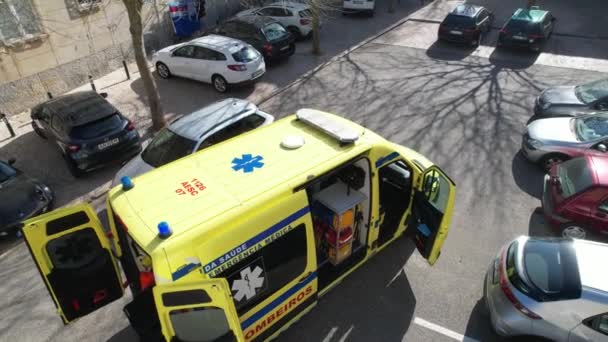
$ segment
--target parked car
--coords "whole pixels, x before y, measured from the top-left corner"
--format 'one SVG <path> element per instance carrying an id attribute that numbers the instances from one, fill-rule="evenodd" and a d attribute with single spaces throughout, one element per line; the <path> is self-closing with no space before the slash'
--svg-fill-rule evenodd
<path id="1" fill-rule="evenodd" d="M 511 337 L 534 336 L 558 342 L 606 341 L 608 332 L 608 278 L 605 271 L 605 261 L 608 257 L 608 245 L 600 243 L 573 239 L 537 238 L 522 236 L 509 243 L 502 249 L 491 263 L 485 277 L 484 286 L 484 298 L 489 311 L 493 328 L 499 335 Z"/>
<path id="2" fill-rule="evenodd" d="M 372 16 L 375 14 L 375 0 L 343 0 L 342 9 L 342 14 L 345 15 L 352 12 L 366 13 L 367 15 Z"/>
<path id="3" fill-rule="evenodd" d="M 221 93 L 228 91 L 230 87 L 249 84 L 254 82 L 264 75 L 266 68 L 264 60 L 258 51 L 250 45 L 239 40 L 217 35 L 208 35 L 183 43 L 167 47 L 154 54 L 153 61 L 159 76 L 163 78 L 168 78 L 173 75 L 192 79 L 211 84 L 215 90 Z"/>
<path id="4" fill-rule="evenodd" d="M 256 49 L 261 52 L 267 62 L 278 59 L 287 58 L 295 53 L 295 37 L 286 30 L 284 26 L 274 19 L 262 16 L 252 15 L 253 16 L 234 17 L 216 27 L 212 32 L 221 35 L 241 40 L 251 45 Z"/>
<path id="5" fill-rule="evenodd" d="M 28 176 L 18 169 L 11 166 L 15 163 L 15 159 L 10 159 L 6 162 L 0 160 L 0 235 L 7 235 L 17 233 L 21 221 L 46 212 L 52 209 L 54 199 L 54 195 L 50 188 L 39 181 Z"/>
<path id="6" fill-rule="evenodd" d="M 470 44 L 468 45 L 479 46 L 484 35 L 490 31 L 494 16 L 489 10 L 481 6 L 466 4 L 462 4 L 455 7 L 446 17 L 439 26 L 438 35 L 438 40 Z"/>
<path id="7" fill-rule="evenodd" d="M 499 33 L 498 42 L 498 47 L 523 48 L 535 51 L 540 51 L 553 32 L 555 19 L 549 11 L 542 10 L 535 6 L 530 9 L 517 9 L 507 22 L 503 26 Z"/>
<path id="8" fill-rule="evenodd" d="M 561 232 L 563 236 L 582 239 L 593 235 L 608 236 L 608 157 L 585 156 L 573 159 L 553 167 L 545 178 L 543 194 L 541 201 L 545 218 L 551 227 Z"/>
<path id="9" fill-rule="evenodd" d="M 532 162 L 540 164 L 545 170 L 549 170 L 553 165 L 583 154 L 606 156 L 608 149 L 608 112 L 601 112 L 575 118 L 564 117 L 550 118 L 537 120 L 529 124 L 523 136 L 521 149 L 525 157 Z"/>
<path id="10" fill-rule="evenodd" d="M 180 117 L 174 120 L 156 135 L 141 153 L 126 164 L 119 170 L 114 179 L 113 185 L 119 184 L 123 176 L 135 177 L 146 172 L 213 145 L 259 127 L 267 125 L 275 121 L 273 116 L 258 109 L 256 105 L 247 101 L 233 98 L 229 98 L 209 105 L 189 114 Z"/>
<path id="11" fill-rule="evenodd" d="M 608 110 L 608 79 L 602 79 L 574 86 L 561 86 L 546 88 L 536 99 L 534 109 L 534 114 L 529 122 L 538 119 L 549 117 L 553 117 L 574 116 L 588 114 L 600 110 Z"/>
<path id="12" fill-rule="evenodd" d="M 71 174 L 75 177 L 81 176 L 84 172 L 99 168 L 112 163 L 119 163 L 129 159 L 141 151 L 140 137 L 133 123 L 126 118 L 112 105 L 101 95 L 92 91 L 82 91 L 55 98 L 34 107 L 31 112 L 32 125 L 35 132 L 41 137 L 48 140 L 59 147 Z"/>
<path id="13" fill-rule="evenodd" d="M 286 1 L 282 2 L 272 3 L 263 7 L 250 9 L 242 11 L 236 14 L 237 17 L 241 17 L 245 16 L 254 15 L 262 16 L 271 18 L 282 24 L 296 39 L 300 39 L 304 37 L 310 37 L 312 34 L 312 12 L 309 5 L 295 2 Z"/>

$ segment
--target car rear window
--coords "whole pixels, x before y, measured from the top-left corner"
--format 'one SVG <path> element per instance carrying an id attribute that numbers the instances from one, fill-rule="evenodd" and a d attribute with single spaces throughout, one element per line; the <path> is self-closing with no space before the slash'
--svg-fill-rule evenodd
<path id="1" fill-rule="evenodd" d="M 506 26 L 507 31 L 513 34 L 522 33 L 531 34 L 536 34 L 540 33 L 540 25 L 539 23 L 522 20 L 513 19 L 508 22 Z"/>
<path id="2" fill-rule="evenodd" d="M 154 167 L 159 167 L 183 157 L 191 153 L 196 145 L 195 141 L 184 137 L 175 133 L 166 127 L 158 133 L 144 150 L 141 155 L 142 159 L 148 164 Z"/>
<path id="3" fill-rule="evenodd" d="M 529 239 L 525 244 L 523 250 L 523 264 L 525 273 L 531 284 L 536 290 L 537 300 L 546 301 L 579 298 L 581 293 L 581 282 L 575 250 L 571 240 L 561 240 Z"/>
<path id="4" fill-rule="evenodd" d="M 449 15 L 444 19 L 443 24 L 450 26 L 456 26 L 469 27 L 474 26 L 475 23 L 473 18 L 466 16 L 459 15 L 455 15 L 451 14 L 452 15 Z"/>
<path id="5" fill-rule="evenodd" d="M 283 26 L 278 23 L 271 23 L 271 24 L 264 26 L 263 31 L 264 34 L 269 41 L 275 41 L 281 39 L 288 34 L 287 33 L 287 32 Z"/>
<path id="6" fill-rule="evenodd" d="M 109 116 L 81 125 L 73 127 L 70 131 L 70 136 L 73 138 L 83 140 L 98 138 L 106 135 L 113 131 L 121 128 L 125 123 L 123 119 L 118 114 L 114 114 Z"/>
<path id="7" fill-rule="evenodd" d="M 0 183 L 5 181 L 15 176 L 17 172 L 16 171 L 15 169 L 8 165 L 2 162 L 0 162 Z"/>
<path id="8" fill-rule="evenodd" d="M 586 158 L 576 158 L 562 163 L 558 166 L 557 173 L 561 193 L 564 198 L 568 198 L 592 186 L 593 182 L 591 172 L 588 167 Z"/>
<path id="9" fill-rule="evenodd" d="M 250 62 L 256 59 L 259 55 L 254 49 L 247 47 L 243 47 L 242 49 L 232 54 L 233 59 L 237 62 L 246 63 Z"/>
<path id="10" fill-rule="evenodd" d="M 312 17 L 312 11 L 310 9 L 306 9 L 299 12 L 299 16 L 303 18 L 307 18 Z"/>

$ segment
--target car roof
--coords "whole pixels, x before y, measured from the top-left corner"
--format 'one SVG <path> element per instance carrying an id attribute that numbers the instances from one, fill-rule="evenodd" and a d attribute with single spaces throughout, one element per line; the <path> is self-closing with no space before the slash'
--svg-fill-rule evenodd
<path id="1" fill-rule="evenodd" d="M 595 172 L 594 183 L 597 185 L 608 186 L 608 157 L 603 156 L 591 155 L 587 155 L 587 161 L 591 168 Z"/>
<path id="2" fill-rule="evenodd" d="M 255 15 L 245 15 L 247 16 L 235 17 L 232 18 L 225 22 L 243 22 L 255 25 L 256 27 L 260 27 L 264 26 L 268 24 L 277 22 L 277 21 L 271 18 L 263 16 Z"/>
<path id="3" fill-rule="evenodd" d="M 255 113 L 258 109 L 256 105 L 248 101 L 234 98 L 229 98 L 224 100 L 213 103 L 189 114 L 180 117 L 171 122 L 169 126 L 170 130 L 178 134 L 191 140 L 197 141 L 216 127 L 225 126 L 233 122 L 237 119 Z"/>
<path id="4" fill-rule="evenodd" d="M 469 17 L 475 17 L 479 11 L 480 11 L 484 8 L 481 6 L 469 4 L 461 4 L 457 6 L 450 12 L 450 15 L 457 15 Z"/>
<path id="5" fill-rule="evenodd" d="M 310 6 L 306 4 L 288 1 L 280 1 L 276 2 L 270 3 L 262 7 L 281 7 L 290 9 L 299 10 L 309 9 L 311 7 Z"/>
<path id="6" fill-rule="evenodd" d="M 608 260 L 608 245 L 606 244 L 585 240 L 574 240 L 573 243 L 576 253 L 581 282 L 582 285 L 587 287 L 606 292 L 608 292 L 608 272 L 603 272 L 605 260 Z"/>
<path id="7" fill-rule="evenodd" d="M 243 42 L 239 40 L 225 36 L 218 35 L 214 34 L 210 34 L 199 38 L 194 39 L 187 43 L 188 44 L 211 48 L 217 50 L 228 51 L 232 53 L 236 52 L 244 46 Z"/>
<path id="8" fill-rule="evenodd" d="M 57 97 L 39 105 L 50 109 L 53 114 L 62 118 L 65 123 L 70 126 L 76 126 L 88 123 L 108 116 L 117 113 L 117 109 L 108 102 L 105 98 L 93 91 L 81 91 Z"/>
<path id="9" fill-rule="evenodd" d="M 533 22 L 538 22 L 542 21 L 544 17 L 549 11 L 542 10 L 535 8 L 530 9 L 518 8 L 514 13 L 511 18 L 511 20 L 517 20 Z"/>

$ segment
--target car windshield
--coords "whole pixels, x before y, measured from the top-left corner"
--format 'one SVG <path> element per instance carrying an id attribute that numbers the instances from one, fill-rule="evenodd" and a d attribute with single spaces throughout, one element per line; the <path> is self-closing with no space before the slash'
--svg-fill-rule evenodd
<path id="1" fill-rule="evenodd" d="M 549 300 L 570 299 L 579 297 L 581 292 L 581 284 L 577 260 L 576 253 L 571 240 L 555 240 L 529 239 L 525 244 L 523 250 L 523 264 L 527 277 L 534 287 L 538 289 L 543 294 L 542 299 Z"/>
<path id="2" fill-rule="evenodd" d="M 269 41 L 273 41 L 278 40 L 282 38 L 286 35 L 287 35 L 287 32 L 283 26 L 278 23 L 271 23 L 271 24 L 264 26 L 263 30 L 264 34 Z"/>
<path id="3" fill-rule="evenodd" d="M 0 183 L 4 182 L 15 176 L 17 173 L 17 171 L 9 165 L 3 162 L 0 162 Z"/>
<path id="4" fill-rule="evenodd" d="M 586 142 L 594 140 L 608 136 L 608 114 L 600 114 L 596 115 L 575 119 L 575 132 L 578 140 Z"/>
<path id="5" fill-rule="evenodd" d="M 576 158 L 562 163 L 558 166 L 557 175 L 559 179 L 563 198 L 568 198 L 575 194 L 580 192 L 590 187 L 593 184 L 591 172 L 588 167 L 586 158 Z"/>
<path id="6" fill-rule="evenodd" d="M 246 63 L 250 62 L 254 60 L 258 57 L 258 53 L 253 49 L 248 47 L 243 47 L 243 48 L 236 52 L 232 54 L 233 59 L 237 62 Z"/>
<path id="7" fill-rule="evenodd" d="M 512 34 L 525 33 L 537 33 L 539 32 L 538 28 L 538 24 L 530 21 L 513 19 L 508 22 L 506 26 L 506 30 Z"/>
<path id="8" fill-rule="evenodd" d="M 575 86 L 575 93 L 578 99 L 587 104 L 594 102 L 604 97 L 608 96 L 608 78 L 600 80 L 581 85 Z"/>
<path id="9" fill-rule="evenodd" d="M 457 15 L 451 14 L 446 17 L 443 23 L 443 24 L 451 26 L 457 26 L 468 27 L 473 26 L 475 22 L 474 22 L 473 18 L 461 15 Z"/>
<path id="10" fill-rule="evenodd" d="M 117 114 L 113 114 L 113 115 L 102 118 L 98 120 L 94 121 L 81 125 L 73 127 L 70 132 L 70 136 L 76 139 L 86 140 L 101 137 L 115 130 L 119 129 L 123 126 L 124 122 L 121 117 Z"/>
<path id="11" fill-rule="evenodd" d="M 173 132 L 169 129 L 165 128 L 158 133 L 144 150 L 141 155 L 142 159 L 148 164 L 154 167 L 159 167 L 183 157 L 191 153 L 195 147 L 196 141 L 191 140 Z"/>

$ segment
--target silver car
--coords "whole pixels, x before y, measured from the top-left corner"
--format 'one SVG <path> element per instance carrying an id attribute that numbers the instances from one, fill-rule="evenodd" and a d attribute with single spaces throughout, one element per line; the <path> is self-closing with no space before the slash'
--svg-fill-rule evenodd
<path id="1" fill-rule="evenodd" d="M 556 341 L 608 341 L 608 274 L 605 263 L 608 258 L 608 245 L 589 241 L 558 238 L 535 238 L 522 236 L 505 246 L 490 266 L 485 278 L 484 296 L 494 330 L 500 335 L 505 337 L 524 336 L 534 336 L 546 338 Z"/>
<path id="2" fill-rule="evenodd" d="M 606 155 L 608 143 L 608 112 L 599 112 L 594 114 L 573 118 L 568 117 L 550 118 L 537 120 L 529 124 L 523 136 L 521 149 L 525 157 L 532 162 L 540 164 L 545 170 L 549 170 L 553 165 L 568 159 L 586 154 L 598 155 L 602 156 Z"/>
<path id="3" fill-rule="evenodd" d="M 120 179 L 124 176 L 135 177 L 150 170 L 171 162 L 207 147 L 264 125 L 268 125 L 274 121 L 274 117 L 267 113 L 260 111 L 255 104 L 247 101 L 233 98 L 229 98 L 204 107 L 194 112 L 180 117 L 172 121 L 167 128 L 160 131 L 143 150 L 140 154 L 131 160 L 120 169 L 113 180 L 113 186 L 120 183 Z"/>

